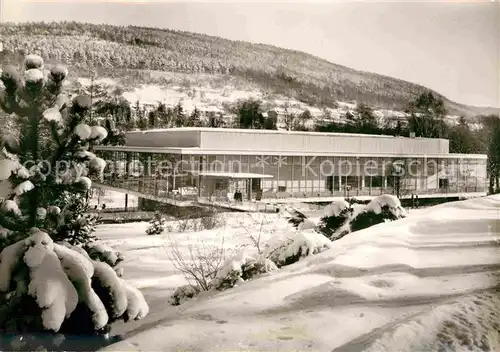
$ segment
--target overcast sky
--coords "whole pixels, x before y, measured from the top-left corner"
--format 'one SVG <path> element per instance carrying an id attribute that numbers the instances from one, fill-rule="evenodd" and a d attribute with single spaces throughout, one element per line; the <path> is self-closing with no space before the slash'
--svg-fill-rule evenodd
<path id="1" fill-rule="evenodd" d="M 498 0 L 442 1 L 409 2 L 401 1 L 366 1 L 362 2 L 346 1 L 276 1 L 268 3 L 261 1 L 177 1 L 143 0 L 139 1 L 55 0 L 48 1 L 32 0 L 0 0 L 3 4 L 1 11 L 2 21 L 32 21 L 73 20 L 77 21 L 170 28 L 209 34 L 231 39 L 270 44 L 286 48 L 300 50 L 352 68 L 388 75 L 424 85 L 437 91 L 457 102 L 474 105 L 500 107 L 500 8 Z"/>

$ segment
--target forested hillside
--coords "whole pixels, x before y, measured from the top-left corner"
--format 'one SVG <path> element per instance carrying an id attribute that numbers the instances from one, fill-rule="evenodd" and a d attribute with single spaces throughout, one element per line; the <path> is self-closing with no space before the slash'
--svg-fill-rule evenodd
<path id="1" fill-rule="evenodd" d="M 48 62 L 63 62 L 84 76 L 93 68 L 114 76 L 138 74 L 145 71 L 166 71 L 193 74 L 211 74 L 226 75 L 243 79 L 269 92 L 286 95 L 315 106 L 334 106 L 336 101 L 357 101 L 378 108 L 403 109 L 411 99 L 428 89 L 421 86 L 397 79 L 355 70 L 300 52 L 270 46 L 235 41 L 199 34 L 170 30 L 65 22 L 53 23 L 0 24 L 0 37 L 4 45 L 1 62 L 14 61 L 24 53 L 38 53 Z M 445 99 L 445 103 L 451 114 L 470 116 L 497 112 L 487 109 L 464 106 Z"/>

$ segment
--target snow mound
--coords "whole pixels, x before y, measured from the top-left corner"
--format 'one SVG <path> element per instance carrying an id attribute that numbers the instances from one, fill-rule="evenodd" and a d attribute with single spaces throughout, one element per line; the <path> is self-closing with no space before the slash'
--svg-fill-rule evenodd
<path id="1" fill-rule="evenodd" d="M 62 116 L 58 108 L 49 108 L 43 112 L 43 117 L 46 121 L 51 122 L 58 123 L 56 124 L 61 124 L 63 120 Z"/>
<path id="2" fill-rule="evenodd" d="M 82 329 L 89 333 L 101 330 L 108 324 L 117 319 L 132 320 L 142 319 L 150 310 L 141 292 L 120 279 L 114 269 L 107 263 L 95 260 L 81 247 L 54 243 L 48 234 L 34 227 L 25 239 L 4 248 L 0 253 L 0 293 L 10 294 L 15 291 L 18 296 L 32 297 L 40 310 L 41 326 L 38 325 L 37 320 L 26 318 L 27 323 L 23 321 L 25 315 L 33 316 L 38 313 L 20 301 L 16 301 L 6 308 L 16 312 L 16 324 L 35 324 L 21 327 L 35 331 L 46 330 L 57 332 L 65 325 L 65 333 L 78 331 L 82 334 Z M 117 255 L 96 245 L 92 247 L 96 252 L 108 254 L 108 261 L 115 263 L 119 261 Z M 3 324 L 11 324 L 8 318 L 1 320 Z"/>
<path id="3" fill-rule="evenodd" d="M 95 139 L 100 142 L 104 140 L 108 136 L 108 132 L 104 127 L 100 126 L 92 126 L 91 128 L 91 132 L 90 139 Z"/>
<path id="4" fill-rule="evenodd" d="M 40 231 L 36 231 L 27 239 L 23 242 L 27 247 L 24 257 L 24 261 L 30 269 L 30 282 L 28 288 L 28 293 L 35 298 L 40 308 L 42 308 L 42 317 L 43 327 L 48 330 L 58 331 L 65 319 L 70 316 L 75 309 L 78 303 L 78 293 L 66 274 L 65 274 L 58 257 L 54 250 L 54 244 L 50 237 L 45 233 Z"/>
<path id="5" fill-rule="evenodd" d="M 75 127 L 74 132 L 80 139 L 84 141 L 90 138 L 92 131 L 91 127 L 86 124 L 79 124 Z"/>
<path id="6" fill-rule="evenodd" d="M 34 54 L 29 54 L 31 55 L 27 55 L 24 61 L 25 66 L 27 70 L 34 69 L 42 69 L 44 65 L 44 62 L 42 57 L 38 55 Z"/>
<path id="7" fill-rule="evenodd" d="M 14 193 L 19 196 L 30 191 L 34 189 L 35 187 L 32 182 L 28 180 L 29 181 L 25 181 L 20 184 L 14 189 Z"/>
<path id="8" fill-rule="evenodd" d="M 365 350 L 366 352 L 389 351 L 464 351 L 494 351 L 499 347 L 500 341 L 496 327 L 500 318 L 497 307 L 500 303 L 498 296 L 493 293 L 482 293 L 477 295 L 469 295 L 430 310 L 402 324 L 392 331 L 386 333 Z"/>
<path id="9" fill-rule="evenodd" d="M 4 160 L 0 160 L 0 181 L 3 181 L 9 179 L 12 174 L 13 173 L 17 170 L 19 169 L 19 165 L 15 162 L 13 160 L 7 159 L 2 159 Z"/>
<path id="10" fill-rule="evenodd" d="M 315 228 L 316 224 L 305 216 L 303 213 L 288 205 L 280 206 L 279 211 L 281 216 L 285 219 L 294 227 L 300 231 Z"/>
<path id="11" fill-rule="evenodd" d="M 407 212 L 405 210 L 402 206 L 400 200 L 396 196 L 392 195 L 386 195 L 382 195 L 378 196 L 366 205 L 363 211 L 368 212 L 370 211 L 376 214 L 382 213 L 384 207 L 386 207 L 390 210 L 392 214 L 398 218 L 407 216 Z"/>
<path id="12" fill-rule="evenodd" d="M 92 184 L 92 182 L 90 178 L 83 176 L 85 177 L 80 177 L 77 181 L 85 190 L 89 190 L 91 188 Z"/>
<path id="13" fill-rule="evenodd" d="M 27 84 L 35 84 L 43 82 L 44 78 L 44 73 L 39 69 L 37 69 L 33 68 L 35 69 L 30 69 L 25 72 L 25 80 Z"/>
<path id="14" fill-rule="evenodd" d="M 88 254 L 92 259 L 101 261 L 106 263 L 112 267 L 114 267 L 124 260 L 122 253 L 117 251 L 112 248 L 101 243 L 96 242 L 92 242 L 86 245 L 85 244 L 85 249 Z"/>
<path id="15" fill-rule="evenodd" d="M 15 201 L 11 200 L 7 200 L 2 203 L 2 208 L 5 212 L 6 213 L 11 213 L 15 215 L 21 215 L 21 211 L 18 205 Z"/>
<path id="16" fill-rule="evenodd" d="M 191 285 L 185 285 L 177 288 L 171 296 L 169 300 L 169 304 L 176 306 L 180 305 L 195 297 L 200 294 L 200 290 L 197 286 Z"/>
<path id="17" fill-rule="evenodd" d="M 126 292 L 127 303 L 127 307 L 125 313 L 125 322 L 132 320 L 140 320 L 144 318 L 149 312 L 149 307 L 144 298 L 141 292 L 136 288 L 131 285 L 126 281 L 122 279 L 119 279 Z"/>
<path id="18" fill-rule="evenodd" d="M 350 207 L 350 205 L 345 199 L 341 199 L 343 200 L 334 201 L 328 205 L 324 208 L 324 217 L 337 217 L 344 211 Z"/>
<path id="19" fill-rule="evenodd" d="M 106 166 L 106 162 L 104 159 L 97 157 L 92 159 L 91 159 L 89 163 L 89 166 L 92 171 L 96 172 L 98 176 L 102 178 L 104 170 Z"/>
<path id="20" fill-rule="evenodd" d="M 313 230 L 308 230 L 290 234 L 285 240 L 281 239 L 275 239 L 268 244 L 264 255 L 279 267 L 291 264 L 311 255 L 317 254 L 328 249 L 333 248 L 333 243 L 323 235 Z"/>
<path id="21" fill-rule="evenodd" d="M 347 350 L 358 351 L 498 351 L 498 291 L 489 297 L 473 293 L 483 289 L 496 288 L 495 269 L 500 262 L 497 245 L 493 242 L 499 239 L 498 214 L 500 195 L 431 207 L 429 211 L 415 210 L 397 226 L 382 224 L 332 243 L 335 247 L 316 256 L 308 257 L 289 267 L 283 267 L 274 275 L 253 280 L 229 292 L 198 299 L 176 318 L 175 324 L 150 325 L 129 340 L 110 346 L 107 350 L 122 351 L 132 348 L 136 350 L 184 350 L 201 349 L 205 346 L 216 346 L 220 350 L 275 350 L 278 345 L 282 350 L 299 351 Z M 150 272 L 152 262 L 141 259 L 145 256 L 143 251 L 136 263 L 138 274 Z M 447 302 L 448 296 L 471 295 L 465 301 Z M 485 268 L 483 272 L 466 274 L 462 270 L 473 266 Z M 193 318 L 197 315 L 214 318 L 214 322 Z M 325 326 L 336 326 L 325 335 Z M 172 317 L 170 311 L 157 319 Z M 143 248 L 144 242 L 137 241 L 137 248 Z M 164 276 L 163 272 L 157 276 L 159 281 Z M 225 324 L 215 324 L 219 318 Z M 221 330 L 227 339 L 221 339 Z M 158 248 L 149 251 L 153 255 Z"/>
<path id="22" fill-rule="evenodd" d="M 227 259 L 223 264 L 212 285 L 216 290 L 221 290 L 233 287 L 250 279 L 259 274 L 268 273 L 278 269 L 276 265 L 270 260 L 259 254 L 255 248 L 251 249 L 245 248 L 244 249 L 232 257 Z"/>

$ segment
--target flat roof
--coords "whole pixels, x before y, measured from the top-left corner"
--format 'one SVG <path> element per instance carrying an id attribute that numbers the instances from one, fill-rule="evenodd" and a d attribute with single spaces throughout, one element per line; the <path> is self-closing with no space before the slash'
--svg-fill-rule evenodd
<path id="1" fill-rule="evenodd" d="M 445 154 L 449 152 L 449 141 L 445 139 L 419 138 L 385 135 L 310 132 L 306 131 L 291 131 L 240 129 L 196 127 L 181 127 L 175 128 L 127 132 L 125 138 L 127 147 L 145 147 L 153 149 L 160 148 L 197 148 L 208 151 L 231 151 L 235 153 L 240 153 L 245 150 L 260 154 L 277 155 L 273 152 L 279 151 L 282 155 L 302 155 L 300 153 L 314 154 L 323 153 L 329 153 L 363 155 L 394 155 L 416 155 Z"/>
<path id="2" fill-rule="evenodd" d="M 175 128 L 171 128 L 151 129 L 139 131 L 128 131 L 127 134 L 142 134 L 164 132 L 180 132 L 185 131 L 208 132 L 229 132 L 233 133 L 256 134 L 262 135 L 263 134 L 293 135 L 314 136 L 328 136 L 347 137 L 370 138 L 402 138 L 422 140 L 448 140 L 443 138 L 433 138 L 413 137 L 401 136 L 385 135 L 363 134 L 332 132 L 301 131 L 268 130 L 262 129 L 252 129 L 230 128 L 193 127 L 177 127 Z"/>

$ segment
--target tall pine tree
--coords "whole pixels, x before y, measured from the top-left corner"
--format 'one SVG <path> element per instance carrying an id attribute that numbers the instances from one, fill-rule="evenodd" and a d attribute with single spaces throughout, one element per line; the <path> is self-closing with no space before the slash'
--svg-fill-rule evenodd
<path id="1" fill-rule="evenodd" d="M 2 136 L 0 154 L 0 335 L 25 333 L 58 332 L 75 334 L 107 332 L 110 323 L 118 319 L 139 319 L 146 315 L 149 309 L 141 293 L 119 277 L 110 265 L 93 258 L 86 251 L 93 228 L 92 221 L 85 215 L 86 195 L 92 184 L 91 177 L 101 177 L 106 163 L 92 152 L 92 146 L 118 137 L 116 131 L 109 132 L 103 126 L 87 124 L 92 101 L 86 96 L 78 96 L 71 101 L 63 91 L 63 83 L 68 73 L 65 67 L 55 65 L 46 76 L 42 57 L 31 55 L 26 58 L 24 71 L 8 66 L 1 73 L 0 108 L 8 114 L 13 130 Z"/>

